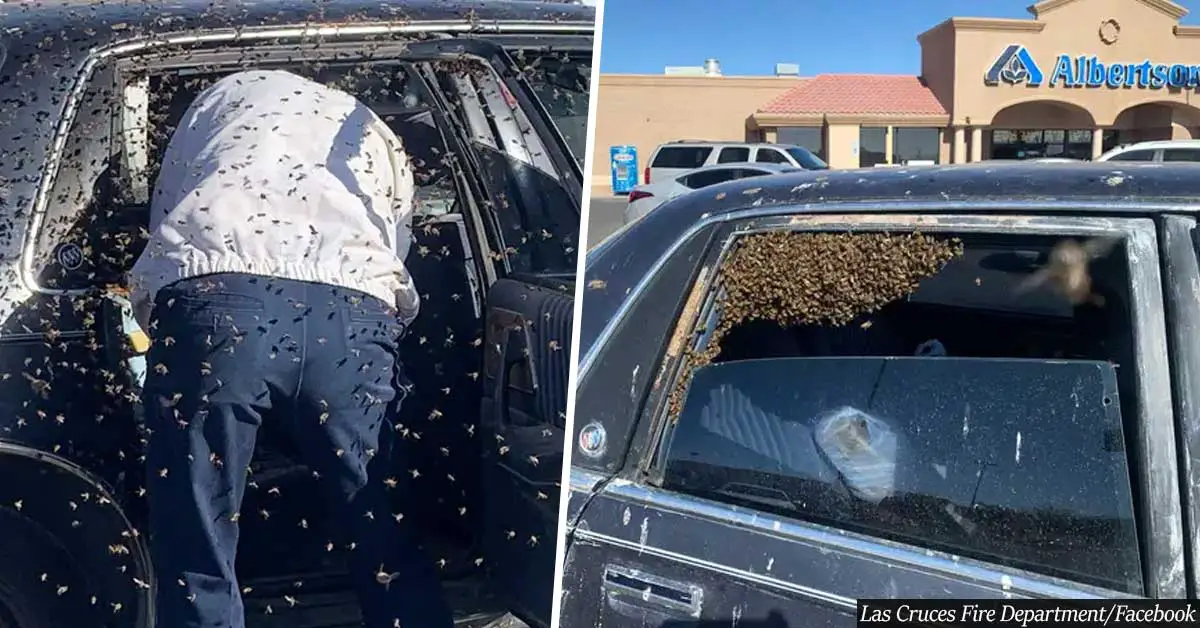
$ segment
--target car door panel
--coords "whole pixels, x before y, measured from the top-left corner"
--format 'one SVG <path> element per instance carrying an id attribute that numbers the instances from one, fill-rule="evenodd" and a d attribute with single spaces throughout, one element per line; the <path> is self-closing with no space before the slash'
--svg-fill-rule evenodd
<path id="1" fill-rule="evenodd" d="M 664 490 L 655 486 L 638 459 L 656 446 L 652 428 L 642 426 L 643 432 L 631 442 L 624 464 L 613 464 L 599 481 L 573 468 L 573 489 L 588 494 L 572 500 L 571 534 L 564 574 L 563 625 L 630 626 L 701 626 L 711 622 L 801 618 L 803 625 L 852 625 L 857 598 L 1127 598 L 1128 594 L 1062 580 L 801 520 Z M 624 404 L 629 415 L 643 411 L 637 400 L 602 403 L 603 391 L 595 383 L 617 384 L 622 374 L 638 370 L 631 356 L 649 351 L 639 342 L 621 342 L 638 334 L 617 328 L 592 360 L 603 365 L 585 375 L 576 407 L 576 424 L 585 429 L 607 428 L 605 411 L 614 404 Z M 608 451 L 575 458 L 601 471 L 597 461 L 621 456 L 610 444 Z M 628 320 L 645 319 L 644 306 L 636 304 L 620 314 Z M 702 598 L 698 617 L 682 603 Z M 640 587 L 649 594 L 630 602 L 627 593 Z M 692 263 L 707 266 L 713 258 L 712 250 Z M 1154 258 L 1152 244 L 1142 251 L 1143 257 Z M 1141 235 L 1153 234 L 1145 223 L 1140 225 Z M 634 578 L 613 578 L 612 574 L 636 574 Z M 608 440 L 615 443 L 618 436 L 609 428 Z M 1155 571 L 1147 567 L 1147 577 L 1153 581 Z M 642 364 L 657 364 L 646 356 Z M 1156 274 L 1147 284 L 1158 285 Z"/>
<path id="2" fill-rule="evenodd" d="M 854 626 L 857 598 L 1037 598 L 1049 595 L 1076 598 L 1106 597 L 1112 593 L 1069 584 L 1053 585 L 1014 574 L 998 579 L 988 566 L 840 531 L 618 481 L 603 489 L 588 503 L 574 533 L 564 577 L 564 596 L 577 596 L 564 606 L 563 625 L 636 626 L 668 626 L 698 620 L 762 619 L 777 614 L 790 618 L 804 617 L 804 625 Z M 638 600 L 629 600 L 629 588 L 652 591 Z M 693 609 L 679 601 L 684 593 L 699 601 Z M 613 578 L 614 573 L 635 574 L 634 578 Z"/>
<path id="3" fill-rule="evenodd" d="M 516 279 L 499 279 L 488 293 L 485 344 L 484 386 L 481 421 L 483 460 L 483 555 L 497 590 L 523 619 L 539 625 L 549 625 L 553 594 L 558 508 L 563 457 L 563 445 L 573 303 L 569 282 L 550 287 Z"/>

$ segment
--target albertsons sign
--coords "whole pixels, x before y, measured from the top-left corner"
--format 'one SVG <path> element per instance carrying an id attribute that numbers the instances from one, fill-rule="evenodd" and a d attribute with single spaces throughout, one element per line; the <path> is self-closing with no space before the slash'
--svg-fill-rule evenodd
<path id="1" fill-rule="evenodd" d="M 1007 47 L 999 56 L 985 75 L 985 83 L 989 85 L 1006 84 L 1024 84 L 1029 86 L 1070 87 L 1160 89 L 1167 87 L 1195 89 L 1200 87 L 1200 65 L 1158 63 L 1147 60 L 1136 63 L 1111 62 L 1106 64 L 1093 55 L 1072 56 L 1065 54 L 1058 55 L 1051 72 L 1047 76 L 1024 45 L 1014 44 Z"/>

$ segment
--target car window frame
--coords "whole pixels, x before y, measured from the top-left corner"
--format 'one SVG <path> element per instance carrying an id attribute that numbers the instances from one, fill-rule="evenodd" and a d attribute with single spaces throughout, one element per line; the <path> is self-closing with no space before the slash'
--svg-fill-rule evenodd
<path id="1" fill-rule="evenodd" d="M 1200 280 L 1200 225 L 1194 216 L 1166 215 L 1160 218 L 1161 250 L 1163 265 L 1164 302 L 1168 319 L 1175 322 L 1167 329 L 1172 353 L 1171 375 L 1173 398 L 1181 439 L 1181 453 L 1186 462 L 1183 472 L 1186 476 L 1183 507 L 1194 527 L 1200 520 Z M 1193 591 L 1200 589 L 1200 546 L 1192 542 L 1188 547 L 1190 570 L 1186 578 Z"/>
<path id="2" fill-rule="evenodd" d="M 185 45 L 168 42 L 160 47 L 112 46 L 91 51 L 86 60 L 71 77 L 72 87 L 50 142 L 51 146 L 40 175 L 34 211 L 23 236 L 20 265 L 23 284 L 35 292 L 49 294 L 80 295 L 95 292 L 98 287 L 58 288 L 42 285 L 37 264 L 41 236 L 46 228 L 55 189 L 59 183 L 66 145 L 84 106 L 91 87 L 100 79 L 122 86 L 131 71 L 207 68 L 208 62 L 239 58 L 248 50 L 257 50 L 256 60 L 265 65 L 273 63 L 294 63 L 290 50 L 312 50 L 313 44 L 287 34 L 290 29 L 271 28 L 251 40 L 234 36 L 218 38 L 222 45 L 209 51 L 188 51 Z M 527 94 L 525 89 L 511 89 L 511 95 L 524 113 L 527 134 L 532 134 L 537 143 L 538 158 L 555 168 L 554 175 L 568 194 L 581 194 L 582 190 L 573 188 L 567 180 L 573 172 L 582 181 L 582 165 L 577 162 L 539 97 L 530 87 Z M 481 241 L 473 243 L 475 259 L 480 260 L 488 286 L 499 276 L 522 276 L 524 271 L 512 268 L 507 255 L 497 264 L 481 249 L 485 245 L 493 250 L 503 250 L 505 237 L 496 220 L 482 213 L 479 199 L 488 198 L 491 192 L 487 185 L 471 176 L 472 182 L 462 214 Z M 337 50 L 365 47 L 372 42 L 370 33 L 322 46 L 321 58 L 337 59 Z M 517 33 L 520 27 L 514 26 L 513 32 L 483 40 L 509 53 L 511 44 L 529 36 Z M 485 54 L 479 58 L 507 88 L 508 69 Z M 397 52 L 400 61 L 411 48 L 401 40 L 376 47 Z M 571 31 L 569 24 L 558 37 L 564 41 L 590 36 Z M 111 115 L 116 126 L 121 113 L 116 107 Z M 124 141 L 115 130 L 111 140 Z"/>
<path id="3" fill-rule="evenodd" d="M 1164 302 L 1154 221 L 1146 218 L 1097 218 L 1086 216 L 1062 216 L 1049 221 L 1033 216 L 895 214 L 853 215 L 852 205 L 836 214 L 794 214 L 768 217 L 731 219 L 719 236 L 715 237 L 700 267 L 708 270 L 690 285 L 687 301 L 669 338 L 694 338 L 707 303 L 714 298 L 711 290 L 716 272 L 737 236 L 765 230 L 871 230 L 896 232 L 920 224 L 922 232 L 952 231 L 961 233 L 999 231 L 1016 234 L 1074 236 L 1108 235 L 1125 237 L 1131 254 L 1144 262 L 1130 267 L 1137 353 L 1138 417 L 1126 417 L 1144 428 L 1127 441 L 1141 458 L 1130 460 L 1146 597 L 1172 598 L 1185 596 L 1182 515 L 1177 456 L 1164 311 L 1152 305 Z M 667 433 L 667 403 L 681 370 L 684 347 L 656 351 L 654 387 L 644 391 L 633 441 L 619 476 L 635 483 L 640 490 L 658 492 L 677 504 L 703 511 L 719 511 L 741 524 L 759 526 L 777 516 L 663 489 L 659 454 Z M 1018 578 L 1038 596 L 1061 585 L 1106 596 L 1129 597 L 1129 594 L 966 558 L 957 558 L 939 567 L 953 570 L 966 563 L 992 577 Z M 926 548 L 839 529 L 838 537 L 850 538 L 890 559 L 902 554 L 912 564 L 923 564 Z M 827 527 L 791 519 L 784 519 L 798 542 L 807 542 L 814 530 Z M 1139 460 L 1155 460 L 1154 466 Z"/>

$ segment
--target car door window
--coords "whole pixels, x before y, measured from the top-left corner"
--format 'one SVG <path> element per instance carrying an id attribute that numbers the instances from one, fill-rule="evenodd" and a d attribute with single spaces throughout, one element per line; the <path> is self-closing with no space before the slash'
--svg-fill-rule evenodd
<path id="1" fill-rule="evenodd" d="M 520 50 L 513 54 L 525 62 L 526 75 L 534 90 L 561 132 L 575 159 L 582 168 L 586 147 L 587 120 L 592 58 L 588 55 L 576 54 L 548 54 L 544 52 Z"/>
<path id="2" fill-rule="evenodd" d="M 684 357 L 679 377 L 662 405 L 668 427 L 655 458 L 664 489 L 780 516 L 1135 595 L 1145 592 L 1132 480 L 1134 442 L 1126 433 L 1143 415 L 1136 373 L 1139 359 L 1127 331 L 1133 323 L 1128 312 L 1103 305 L 1133 302 L 1131 261 L 1118 239 L 1088 241 L 1082 246 L 1094 256 L 1091 291 L 1075 293 L 1042 283 L 1049 260 L 1081 245 L 1046 236 L 938 235 L 776 231 L 739 236 L 709 284 L 719 287 L 695 327 L 705 330 Z"/>
<path id="3" fill-rule="evenodd" d="M 1143 150 L 1133 150 L 1119 153 L 1107 161 L 1117 162 L 1131 162 L 1154 161 L 1156 151 L 1152 149 L 1145 149 Z"/>
<path id="4" fill-rule="evenodd" d="M 704 165 L 712 150 L 712 147 L 692 146 L 663 146 L 654 157 L 650 167 L 655 168 L 692 169 L 698 168 Z"/>
<path id="5" fill-rule="evenodd" d="M 1171 148 L 1163 150 L 1163 161 L 1168 162 L 1200 162 L 1200 149 L 1196 148 Z"/>
<path id="6" fill-rule="evenodd" d="M 775 163 L 786 164 L 791 163 L 787 156 L 782 152 L 773 148 L 759 148 L 754 161 L 764 163 Z"/>
<path id="7" fill-rule="evenodd" d="M 737 163 L 749 161 L 749 155 L 750 151 L 748 147 L 723 147 L 718 155 L 717 163 Z"/>
<path id="8" fill-rule="evenodd" d="M 356 63 L 353 49 L 347 49 L 336 62 L 289 62 L 248 55 L 233 64 L 146 71 L 118 70 L 118 61 L 102 65 L 91 77 L 85 97 L 67 137 L 66 159 L 57 170 L 45 222 L 37 235 L 36 270 L 44 287 L 77 289 L 124 282 L 124 276 L 144 247 L 149 198 L 167 142 L 195 95 L 224 75 L 254 67 L 279 67 L 351 93 L 371 107 L 402 139 L 415 171 L 416 224 L 429 217 L 460 211 L 461 165 L 448 162 L 446 156 L 459 153 L 451 119 L 466 127 L 469 112 L 462 109 L 469 99 L 445 96 L 470 87 L 460 71 L 433 63 L 400 61 L 401 51 L 390 64 L 385 50 L 374 51 L 369 63 Z M 541 202 L 532 207 L 515 198 L 509 203 L 487 203 L 508 216 L 499 221 L 509 229 L 504 238 L 512 243 L 507 260 L 515 269 L 535 272 L 574 271 L 578 209 L 555 210 L 563 203 Z M 503 183 L 517 167 L 538 170 L 537 183 L 551 199 L 549 188 L 562 189 L 556 170 L 546 162 L 525 163 L 504 153 L 502 137 L 476 132 L 471 137 L 497 194 L 508 194 L 512 186 Z M 495 74 L 482 64 L 471 77 L 474 85 Z M 494 107 L 505 106 L 501 98 L 478 99 Z M 523 142 L 537 142 L 537 134 L 525 134 Z M 442 90 L 439 96 L 425 87 L 431 84 Z M 458 102 L 458 108 L 449 109 L 440 102 Z M 420 72 L 437 79 L 432 83 L 421 79 Z"/>

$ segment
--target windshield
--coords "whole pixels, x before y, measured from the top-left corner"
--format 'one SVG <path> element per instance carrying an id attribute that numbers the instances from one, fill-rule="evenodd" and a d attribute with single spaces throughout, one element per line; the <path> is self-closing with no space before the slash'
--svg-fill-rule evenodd
<path id="1" fill-rule="evenodd" d="M 713 364 L 696 370 L 676 426 L 663 451 L 665 488 L 775 511 L 787 516 L 886 537 L 1136 594 L 1142 591 L 1141 565 L 1117 391 L 1116 370 L 1110 362 L 1022 359 L 837 357 L 760 359 Z"/>
<path id="2" fill-rule="evenodd" d="M 587 122 L 590 88 L 591 60 L 586 58 L 548 58 L 539 59 L 535 70 L 530 71 L 529 80 L 532 87 L 554 121 L 575 159 L 582 168 L 586 147 Z"/>
<path id="3" fill-rule="evenodd" d="M 826 163 L 811 152 L 801 147 L 790 147 L 785 150 L 804 168 L 810 170 L 820 170 L 829 169 Z"/>

